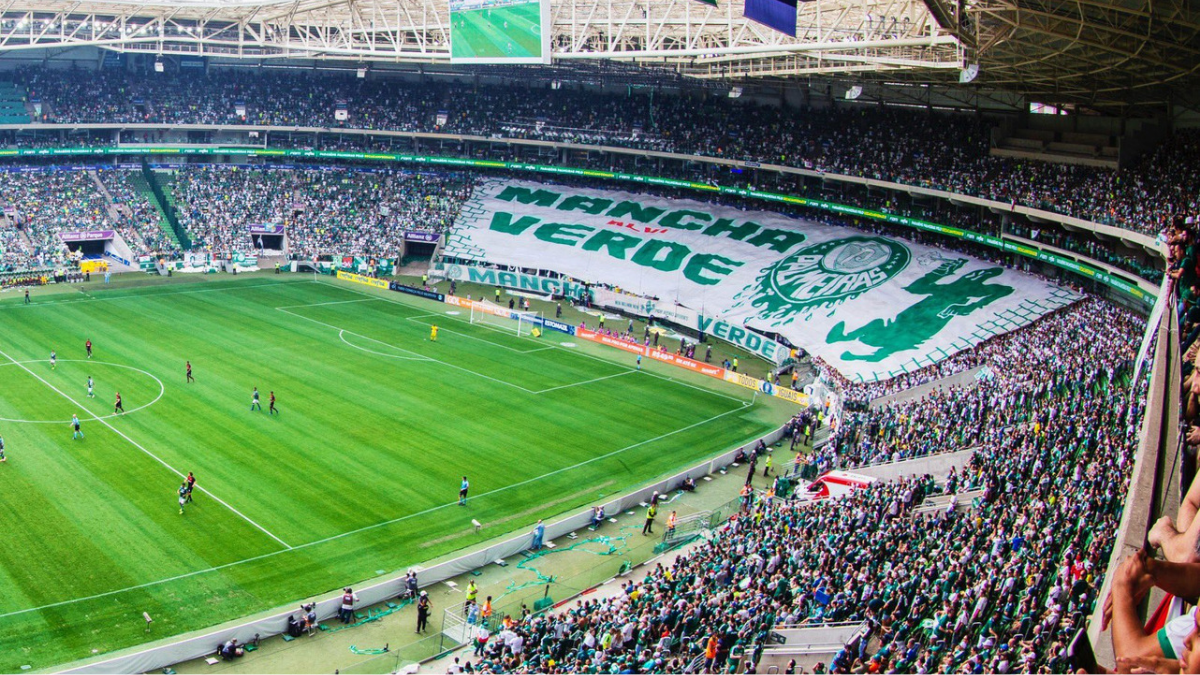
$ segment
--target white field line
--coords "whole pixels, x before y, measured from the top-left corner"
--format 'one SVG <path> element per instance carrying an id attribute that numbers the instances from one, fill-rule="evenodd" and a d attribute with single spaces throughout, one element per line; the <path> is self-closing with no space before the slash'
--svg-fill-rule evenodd
<path id="1" fill-rule="evenodd" d="M 741 403 L 747 403 L 746 399 L 733 396 L 711 389 L 706 388 L 681 380 L 676 379 L 665 375 L 658 374 L 648 370 L 642 370 L 645 374 L 677 385 L 694 389 L 701 392 Z M 576 349 L 569 352 L 573 354 L 612 365 L 618 365 L 618 367 L 624 367 L 631 371 L 636 370 L 632 367 L 626 366 L 622 366 L 606 359 Z M 565 349 L 560 345 L 556 345 L 556 348 Z M 654 360 L 648 360 L 647 363 L 654 363 Z"/>
<path id="2" fill-rule="evenodd" d="M 292 551 L 304 549 L 401 522 L 458 505 L 454 500 L 410 514 L 285 549 L 145 583 L 89 596 L 71 599 L 1 614 L 0 619 L 117 595 L 230 568 L 248 563 L 270 558 Z M 539 480 L 578 468 L 698 427 L 745 409 L 751 404 L 743 401 L 741 406 L 692 424 L 628 446 L 523 481 L 498 488 L 470 498 L 476 500 L 533 483 Z"/>
<path id="3" fill-rule="evenodd" d="M 292 312 L 286 309 L 279 309 L 284 313 L 339 331 L 339 335 L 348 334 L 370 340 L 423 358 L 414 360 L 423 360 L 435 363 L 504 385 L 532 394 L 537 392 L 507 381 L 496 378 L 450 363 L 441 360 L 416 353 L 397 346 L 368 337 L 340 327 Z"/>
<path id="4" fill-rule="evenodd" d="M 442 326 L 439 330 L 466 338 L 518 353 L 526 354 L 555 349 L 552 345 L 525 350 L 515 348 L 448 328 Z M 446 316 L 447 319 L 466 323 L 506 335 L 511 335 L 499 328 L 485 324 L 470 324 L 455 317 Z M 405 320 L 427 326 L 431 326 L 434 324 L 419 320 L 428 317 L 440 317 L 440 315 L 429 314 L 412 317 L 406 317 Z"/>
<path id="5" fill-rule="evenodd" d="M 181 478 L 186 478 L 186 474 L 178 470 L 115 427 L 104 418 L 93 413 L 73 398 L 46 380 L 22 363 L 17 361 L 4 351 L 0 350 L 0 354 L 14 364 L 28 373 L 80 409 L 88 412 L 92 419 L 105 426 L 142 452 L 156 461 Z M 293 547 L 258 523 L 239 511 L 228 503 L 221 499 L 202 487 L 197 486 L 200 491 L 264 533 L 289 550 Z"/>
<path id="6" fill-rule="evenodd" d="M 372 301 L 375 298 L 364 298 L 360 299 L 335 301 L 287 306 L 281 307 L 276 307 L 276 309 L 282 310 L 307 307 L 314 307 L 334 305 L 360 303 Z M 317 282 L 308 282 L 312 284 Z"/>
<path id="7" fill-rule="evenodd" d="M 630 370 L 575 383 L 557 386 L 544 389 L 534 392 L 537 394 L 542 394 L 563 389 L 584 385 L 623 376 L 632 374 L 638 371 Z"/>
<path id="8" fill-rule="evenodd" d="M 20 309 L 24 310 L 68 304 L 91 302 L 105 302 L 155 297 L 242 290 L 270 287 L 279 287 L 297 284 L 320 284 L 316 281 L 295 281 L 293 282 L 275 282 L 242 286 L 231 286 L 219 288 L 209 288 L 157 293 L 139 293 L 110 297 L 99 297 L 91 295 L 81 298 L 39 301 L 35 300 L 30 304 L 0 304 L 0 310 Z M 149 286 L 144 288 L 114 289 L 115 290 L 148 290 L 164 286 Z"/>
<path id="9" fill-rule="evenodd" d="M 73 362 L 116 367 L 141 373 L 155 380 L 160 385 L 160 391 L 154 399 L 138 407 L 121 414 L 114 413 L 96 418 L 97 419 L 106 419 L 132 414 L 156 404 L 165 394 L 165 385 L 159 378 L 144 370 L 125 365 L 101 361 L 93 361 L 77 359 L 59 359 L 60 362 L 67 363 Z M 62 424 L 62 420 L 31 420 L 0 418 L 2 422 L 29 424 Z M 26 364 L 31 363 L 49 363 L 48 359 L 21 362 Z M 6 366 L 14 364 L 0 364 L 0 366 Z"/>
<path id="10" fill-rule="evenodd" d="M 422 361 L 430 361 L 430 358 L 419 356 L 402 356 L 395 354 L 390 354 L 365 348 L 346 339 L 345 335 L 348 333 L 369 341 L 403 351 L 407 353 L 412 353 L 385 342 L 364 336 L 345 330 L 340 330 L 338 335 L 341 341 L 348 346 L 366 353 L 399 360 Z"/>
<path id="11" fill-rule="evenodd" d="M 284 313 L 311 321 L 338 331 L 340 340 L 349 346 L 362 351 L 390 358 L 406 360 L 429 361 L 466 372 L 478 377 L 519 389 L 531 395 L 538 395 L 563 389 L 584 385 L 638 372 L 630 369 L 614 374 L 539 390 L 533 390 L 450 363 L 431 357 L 421 355 L 383 341 L 289 311 L 287 308 L 276 308 Z M 346 334 L 351 335 L 414 355 L 416 358 L 396 356 L 373 351 L 355 345 L 344 339 Z M 446 332 L 481 341 L 490 345 L 499 346 L 494 343 L 448 329 L 442 329 Z M 529 353 L 557 348 L 552 345 L 536 349 L 517 353 Z"/>
<path id="12" fill-rule="evenodd" d="M 722 393 L 718 391 L 698 386 L 685 381 L 647 371 L 640 371 L 652 376 L 682 386 L 740 403 L 745 403 L 746 399 L 741 398 Z M 406 308 L 411 309 L 410 305 L 386 297 L 378 296 L 353 288 L 316 280 L 312 283 L 328 286 L 374 299 L 399 305 Z M 629 366 L 623 366 L 607 359 L 589 354 L 579 350 L 571 350 L 571 353 L 594 360 L 619 367 L 623 367 L 631 371 L 636 370 Z M 447 318 L 463 322 L 463 318 L 446 316 Z M 553 346 L 557 348 L 562 348 L 558 345 Z"/>

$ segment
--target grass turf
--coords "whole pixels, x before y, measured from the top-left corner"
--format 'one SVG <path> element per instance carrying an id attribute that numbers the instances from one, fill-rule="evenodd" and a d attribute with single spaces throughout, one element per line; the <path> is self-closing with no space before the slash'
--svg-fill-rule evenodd
<path id="1" fill-rule="evenodd" d="M 473 324 L 437 303 L 328 282 L 262 276 L 232 281 L 110 290 L 79 298 L 50 298 L 27 307 L 15 302 L 0 303 L 0 419 L 10 461 L 0 467 L 0 527 L 7 536 L 0 563 L 0 671 L 44 667 L 145 641 L 143 610 L 155 617 L 154 637 L 187 632 L 367 579 L 476 543 L 469 520 L 479 519 L 489 536 L 528 528 L 535 519 L 594 502 L 598 484 L 608 493 L 640 483 L 771 429 L 785 413 L 772 404 L 747 405 L 744 391 L 710 380 L 717 390 L 679 379 L 679 371 L 633 372 L 630 358 L 582 345 L 570 350 L 556 333 L 537 340 Z M 176 504 L 177 472 L 195 471 L 201 491 L 182 517 Z M 466 509 L 455 505 L 461 475 L 470 476 L 472 497 Z M 87 438 L 73 441 L 68 419 L 78 410 Z M 262 391 L 264 412 L 249 412 L 253 386 Z M 280 416 L 265 412 L 271 389 L 279 396 Z M 118 389 L 128 414 L 110 417 Z M 184 382 L 184 360 L 192 360 L 197 382 Z M 88 374 L 96 380 L 96 399 L 85 399 Z M 427 339 L 434 320 L 442 327 L 436 345 Z M 82 344 L 91 338 L 96 356 L 89 363 Z M 51 348 L 59 353 L 56 369 L 46 361 Z"/>
<path id="2" fill-rule="evenodd" d="M 512 6 L 452 12 L 451 46 L 453 58 L 528 58 L 541 56 L 541 20 L 539 3 L 534 2 Z"/>

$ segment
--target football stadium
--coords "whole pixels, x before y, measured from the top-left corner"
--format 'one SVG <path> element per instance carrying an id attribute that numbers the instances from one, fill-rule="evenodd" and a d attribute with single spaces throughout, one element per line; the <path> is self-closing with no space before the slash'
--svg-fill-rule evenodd
<path id="1" fill-rule="evenodd" d="M 1189 2 L 1018 0 L 247 0 L 13 1 L 0 10 L 0 673 L 1200 673 L 1200 374 L 1200 8 Z"/>

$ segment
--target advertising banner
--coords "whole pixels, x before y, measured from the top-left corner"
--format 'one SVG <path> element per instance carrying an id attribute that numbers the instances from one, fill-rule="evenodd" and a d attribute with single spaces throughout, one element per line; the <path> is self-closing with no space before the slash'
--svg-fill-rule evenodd
<path id="1" fill-rule="evenodd" d="M 435 243 L 439 240 L 441 235 L 435 232 L 415 231 L 406 231 L 403 236 L 406 241 L 409 241 L 423 243 Z"/>
<path id="2" fill-rule="evenodd" d="M 478 186 L 449 234 L 444 254 L 455 259 L 534 269 L 551 269 L 574 278 L 621 287 L 642 296 L 667 298 L 726 324 L 725 334 L 751 340 L 734 328 L 777 333 L 825 360 L 854 381 L 877 381 L 929 366 L 987 339 L 1014 330 L 1079 299 L 1079 295 L 1036 278 L 960 254 L 848 228 L 831 226 L 768 212 L 623 192 L 565 187 L 507 179 L 491 179 Z"/>
<path id="3" fill-rule="evenodd" d="M 394 281 L 389 284 L 391 290 L 441 302 L 445 301 L 445 295 L 441 293 L 403 284 Z"/>
<path id="4" fill-rule="evenodd" d="M 448 304 L 469 310 L 473 309 L 499 317 L 517 320 L 519 313 L 495 304 L 471 300 L 451 295 L 446 295 L 443 300 Z M 561 322 L 532 315 L 525 313 L 525 318 L 546 329 L 553 330 L 571 335 L 577 335 L 574 327 Z"/>
<path id="5" fill-rule="evenodd" d="M 600 288 L 592 288 L 593 304 L 642 317 L 651 317 L 711 335 L 733 344 L 776 364 L 782 363 L 788 354 L 788 349 L 767 337 L 741 326 L 736 326 L 721 320 L 702 316 L 692 309 L 676 304 L 666 304 L 650 299 Z"/>
<path id="6" fill-rule="evenodd" d="M 337 270 L 336 278 L 376 288 L 389 289 L 389 283 L 384 280 L 348 272 L 341 270 Z"/>
<path id="7" fill-rule="evenodd" d="M 757 391 L 762 394 L 781 398 L 802 406 L 808 406 L 810 400 L 807 395 L 782 387 L 778 387 L 768 382 L 689 358 L 661 349 L 649 347 L 635 341 L 625 340 L 606 333 L 581 328 L 576 330 L 575 335 L 580 338 L 613 347 L 632 354 L 641 355 L 645 358 L 666 363 Z"/>
<path id="8" fill-rule="evenodd" d="M 442 278 L 453 281 L 476 283 L 491 286 L 498 286 L 545 295 L 559 295 L 573 298 L 578 297 L 585 289 L 584 285 L 565 279 L 557 279 L 515 272 L 497 270 L 480 266 L 451 264 L 440 262 L 431 266 L 430 277 L 435 278 Z"/>
<path id="9" fill-rule="evenodd" d="M 248 227 L 249 234 L 283 235 L 285 230 L 284 225 L 258 224 L 253 224 Z"/>
<path id="10" fill-rule="evenodd" d="M 789 355 L 789 349 L 770 338 L 759 334 L 745 327 L 731 324 L 721 320 L 702 316 L 698 318 L 696 328 L 717 338 L 736 345 L 771 362 L 778 364 L 782 363 Z"/>
<path id="11" fill-rule="evenodd" d="M 60 238 L 65 242 L 97 241 L 113 239 L 116 232 L 112 231 L 68 231 L 59 233 Z"/>

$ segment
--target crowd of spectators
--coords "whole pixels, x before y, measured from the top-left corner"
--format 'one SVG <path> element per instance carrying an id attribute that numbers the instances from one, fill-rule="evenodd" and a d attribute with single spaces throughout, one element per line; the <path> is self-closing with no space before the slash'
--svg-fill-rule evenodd
<path id="1" fill-rule="evenodd" d="M 988 442 L 989 436 L 1009 427 L 1032 412 L 1030 407 L 1045 399 L 1047 391 L 1073 381 L 1073 386 L 1094 387 L 1097 381 L 1114 379 L 1117 373 L 1132 371 L 1132 353 L 1129 348 L 1120 351 L 1124 358 L 1108 357 L 1105 367 L 1091 369 L 1090 380 L 1083 381 L 1089 350 L 1063 350 L 1056 344 L 1074 339 L 1085 330 L 1084 321 L 1103 321 L 1117 323 L 1122 334 L 1133 336 L 1126 347 L 1137 345 L 1137 323 L 1126 312 L 1096 300 L 1084 300 L 1085 308 L 1066 307 L 1025 327 L 997 337 L 959 354 L 958 360 L 986 368 L 979 379 L 966 384 L 936 388 L 925 396 L 846 412 L 841 423 L 815 458 L 823 470 L 913 458 L 948 448 L 965 448 Z"/>
<path id="2" fill-rule="evenodd" d="M 1179 456 L 1173 457 L 1164 449 L 1157 461 L 1169 463 L 1182 474 L 1180 485 L 1189 485 L 1174 514 L 1160 516 L 1146 533 L 1144 545 L 1134 554 L 1125 557 L 1117 567 L 1101 617 L 1102 629 L 1110 629 L 1116 672 L 1200 673 L 1200 629 L 1195 601 L 1200 595 L 1200 517 L 1200 481 L 1195 459 L 1200 448 L 1200 358 L 1200 306 L 1197 302 L 1197 281 L 1200 277 L 1200 247 L 1197 243 L 1198 230 L 1192 218 L 1177 217 L 1166 236 L 1169 250 L 1168 282 L 1164 289 L 1176 303 L 1181 333 L 1187 336 L 1180 344 L 1182 385 L 1177 391 L 1182 395 Z M 1139 610 L 1153 588 L 1167 594 L 1163 605 L 1171 608 L 1142 617 Z M 1131 534 L 1136 537 L 1141 521 L 1131 521 Z"/>
<path id="3" fill-rule="evenodd" d="M 871 107 L 810 109 L 799 115 L 794 110 L 719 97 L 622 95 L 569 89 L 533 91 L 524 86 L 467 85 L 332 75 L 319 75 L 236 69 L 214 71 L 204 75 L 138 74 L 130 72 L 27 69 L 15 74 L 18 82 L 43 103 L 42 122 L 136 122 L 269 125 L 453 133 L 488 137 L 501 136 L 639 148 L 780 164 L 938 188 L 1046 209 L 1157 236 L 1175 215 L 1195 209 L 1200 173 L 1200 135 L 1181 132 L 1126 171 L 1001 158 L 989 155 L 990 131 L 986 122 L 973 117 Z M 338 104 L 345 104 L 347 120 L 334 119 Z"/>
<path id="4" fill-rule="evenodd" d="M 763 497 L 693 549 L 623 585 L 619 594 L 602 600 L 583 600 L 549 614 L 514 617 L 478 651 L 473 669 L 482 672 L 682 672 L 757 672 L 755 663 L 775 626 L 867 621 L 870 633 L 851 643 L 828 665 L 832 672 L 1067 672 L 1066 645 L 1095 604 L 1122 507 L 1143 405 L 1128 383 L 1133 352 L 1142 326 L 1138 317 L 1090 298 L 1041 321 L 1039 329 L 1019 332 L 1006 344 L 980 347 L 998 376 L 979 384 L 976 394 L 944 392 L 900 409 L 876 412 L 843 424 L 842 452 L 874 460 L 891 458 L 896 450 L 930 452 L 975 447 L 969 464 L 940 483 L 925 475 L 877 482 L 848 496 L 815 503 Z M 941 493 L 955 495 L 946 507 L 921 506 L 926 496 Z"/>
<path id="5" fill-rule="evenodd" d="M 251 251 L 261 247 L 249 233 L 252 225 L 281 225 L 285 228 L 290 253 L 303 257 L 332 254 L 372 257 L 393 257 L 398 254 L 404 231 L 443 231 L 451 225 L 463 203 L 470 195 L 474 182 L 470 177 L 452 173 L 417 173 L 388 170 L 295 169 L 206 165 L 183 168 L 175 174 L 173 192 L 179 220 L 196 246 L 222 252 Z"/>
<path id="6" fill-rule="evenodd" d="M 484 672 L 679 672 L 689 663 L 710 671 L 750 671 L 777 624 L 814 625 L 837 621 L 867 621 L 871 633 L 845 648 L 829 667 L 836 672 L 1064 672 L 1067 642 L 1095 605 L 1122 506 L 1143 404 L 1128 382 L 1143 321 L 1123 309 L 1089 298 L 925 369 L 876 386 L 839 383 L 851 402 L 824 447 L 810 458 L 822 471 L 972 448 L 968 467 L 940 483 L 927 476 L 879 482 L 841 498 L 810 504 L 766 497 L 672 562 L 659 564 L 611 598 L 581 601 L 553 613 L 512 617 L 501 632 L 478 645 L 475 669 Z M 1124 172 L 989 157 L 987 128 L 973 119 L 894 110 L 824 110 L 805 114 L 719 99 L 647 98 L 565 91 L 533 96 L 525 89 L 331 78 L 318 86 L 295 75 L 226 70 L 206 77 L 158 78 L 123 73 L 37 70 L 17 75 L 44 107 L 43 121 L 217 123 L 334 127 L 334 105 L 343 100 L 351 116 L 344 126 L 572 141 L 763 161 L 948 189 L 1053 210 L 1156 235 L 1166 230 L 1189 363 L 1200 364 L 1200 241 L 1178 214 L 1195 209 L 1200 174 L 1200 135 L 1182 133 Z M 200 166 L 179 170 L 172 187 L 180 220 L 197 246 L 223 251 L 255 249 L 250 225 L 284 224 L 292 253 L 392 256 L 404 230 L 445 230 L 471 193 L 474 178 L 453 173 Z M 65 254 L 57 233 L 70 229 L 117 229 L 139 253 L 170 249 L 153 208 L 120 171 L 101 172 L 102 191 L 87 171 L 11 173 L 0 184 L 0 205 L 17 205 L 18 220 L 0 219 L 0 267 L 61 262 Z M 966 385 L 936 389 L 922 397 L 869 409 L 866 400 L 975 367 L 985 367 L 985 377 Z M 1084 237 L 1027 232 L 1022 235 L 1124 266 L 1140 265 Z M 1188 368 L 1186 415 L 1200 423 L 1200 375 Z M 946 220 L 971 219 L 979 232 L 999 230 L 997 217 L 948 211 Z M 1165 548 L 1189 530 L 1191 522 L 1159 527 L 1155 543 Z M 923 509 L 925 495 L 962 495 L 970 503 Z M 999 252 L 964 242 L 955 245 L 977 256 L 1011 263 Z M 892 234 L 889 224 L 836 221 Z"/>
<path id="7" fill-rule="evenodd" d="M 135 255 L 153 255 L 172 252 L 178 249 L 177 245 L 164 228 L 163 217 L 147 195 L 133 186 L 131 179 L 137 172 L 119 170 L 99 174 L 102 183 L 115 209 L 115 226 Z"/>
<path id="8" fill-rule="evenodd" d="M 0 271 L 61 267 L 68 262 L 68 250 L 60 237 L 61 232 L 77 231 L 115 230 L 120 233 L 134 255 L 152 254 L 175 249 L 174 243 L 166 237 L 154 208 L 146 197 L 130 186 L 128 174 L 121 170 L 90 171 L 70 169 L 6 172 L 0 184 Z"/>

